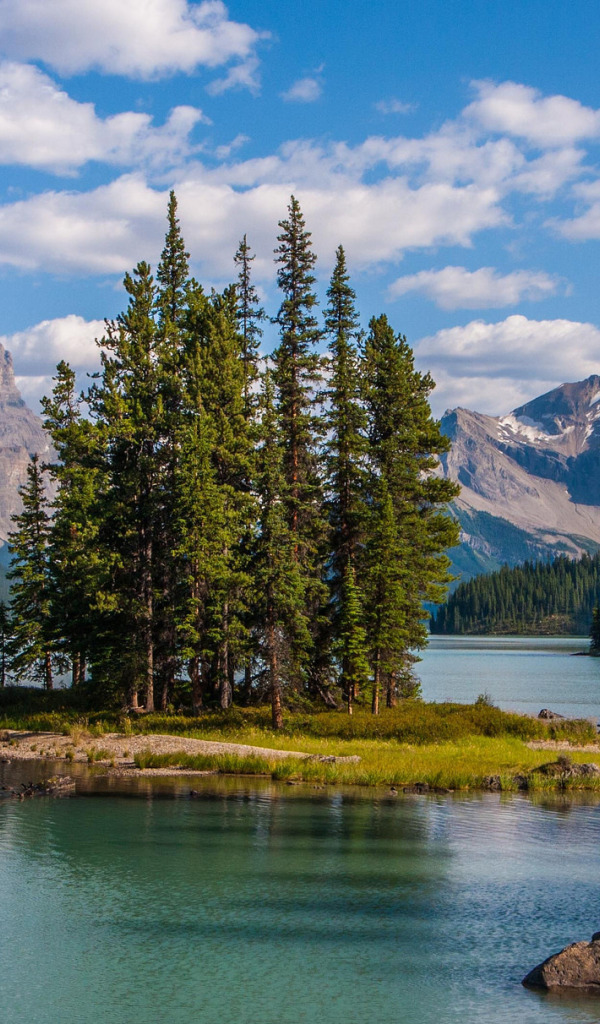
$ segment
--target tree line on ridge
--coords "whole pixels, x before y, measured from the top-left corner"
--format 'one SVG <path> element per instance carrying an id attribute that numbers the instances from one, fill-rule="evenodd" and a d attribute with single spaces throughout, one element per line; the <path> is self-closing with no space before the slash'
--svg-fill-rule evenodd
<path id="1" fill-rule="evenodd" d="M 528 562 L 512 568 L 506 566 L 491 574 L 478 576 L 458 586 L 446 603 L 433 615 L 430 628 L 433 633 L 460 634 L 476 633 L 535 634 L 558 634 L 585 635 L 589 633 L 595 607 L 600 603 L 600 552 L 574 560 L 562 555 L 550 562 Z"/>

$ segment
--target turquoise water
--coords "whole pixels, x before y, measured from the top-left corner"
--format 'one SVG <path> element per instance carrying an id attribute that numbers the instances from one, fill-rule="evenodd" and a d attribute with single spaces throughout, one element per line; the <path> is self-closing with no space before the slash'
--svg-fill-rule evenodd
<path id="1" fill-rule="evenodd" d="M 594 802 L 567 803 L 558 798 L 539 805 L 519 797 L 362 798 L 238 781 L 200 799 L 188 799 L 186 786 L 176 782 L 176 800 L 97 796 L 0 803 L 0 1002 L 4 1024 L 340 1024 L 559 1024 L 599 1021 L 600 1002 L 549 998 L 523 989 L 519 981 L 528 969 L 549 953 L 600 928 L 600 807 Z"/>
<path id="2" fill-rule="evenodd" d="M 422 681 L 423 696 L 426 700 L 472 702 L 481 693 L 487 692 L 495 704 L 504 709 L 537 715 L 542 708 L 549 708 L 566 716 L 600 718 L 600 659 L 572 656 L 577 652 L 589 649 L 589 638 L 543 638 L 439 637 L 430 637 L 430 644 L 416 670 Z"/>

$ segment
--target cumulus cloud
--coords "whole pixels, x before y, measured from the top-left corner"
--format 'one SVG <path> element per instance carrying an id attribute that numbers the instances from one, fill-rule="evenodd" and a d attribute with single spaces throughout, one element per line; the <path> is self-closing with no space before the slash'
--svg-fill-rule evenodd
<path id="1" fill-rule="evenodd" d="M 106 326 L 102 320 L 85 321 L 81 316 L 71 314 L 65 317 L 42 321 L 36 325 L 9 335 L 0 335 L 0 344 L 12 353 L 15 373 L 21 377 L 39 377 L 52 376 L 59 361 L 64 359 L 75 369 L 81 371 L 93 371 L 100 366 L 99 351 L 94 339 L 103 337 Z"/>
<path id="2" fill-rule="evenodd" d="M 545 96 L 538 90 L 524 85 L 509 81 L 497 84 L 491 81 L 472 82 L 478 94 L 478 98 L 465 109 L 463 117 L 474 122 L 484 130 L 506 134 L 526 140 L 530 144 L 541 148 L 569 146 L 581 140 L 600 137 L 600 111 L 584 106 L 578 101 L 561 95 Z"/>
<path id="3" fill-rule="evenodd" d="M 99 350 L 94 340 L 103 336 L 105 332 L 105 321 L 97 320 L 87 321 L 80 316 L 72 314 L 65 317 L 42 321 L 36 325 L 9 335 L 0 336 L 0 344 L 12 354 L 15 370 L 16 382 L 23 398 L 30 407 L 36 409 L 42 396 L 51 394 L 52 381 L 58 362 L 65 359 L 78 374 L 79 386 L 86 387 L 86 373 L 96 371 L 100 367 Z"/>
<path id="4" fill-rule="evenodd" d="M 520 315 L 513 315 L 498 323 L 488 323 L 482 320 L 475 320 L 466 325 L 441 330 L 434 335 L 423 339 L 417 345 L 419 359 L 427 362 L 436 376 L 435 368 L 440 368 L 452 378 L 493 378 L 517 381 L 539 381 L 539 367 L 543 367 L 545 380 L 553 382 L 552 386 L 568 380 L 578 380 L 598 372 L 600 345 L 600 330 L 592 324 L 561 319 L 535 321 Z"/>
<path id="5" fill-rule="evenodd" d="M 191 73 L 199 67 L 216 68 L 233 60 L 245 65 L 254 58 L 257 44 L 266 35 L 245 24 L 231 20 L 222 0 L 126 0 L 51 0 L 0 0 L 3 52 L 12 58 L 43 61 L 63 74 L 77 74 L 93 69 L 104 72 L 141 78 L 153 78 L 177 72 Z M 242 84 L 240 79 L 229 84 Z"/>
<path id="6" fill-rule="evenodd" d="M 557 289 L 559 283 L 557 279 L 543 272 L 521 270 L 502 275 L 494 268 L 484 267 L 472 272 L 461 266 L 448 266 L 440 270 L 427 270 L 398 278 L 389 287 L 389 297 L 394 299 L 411 292 L 420 293 L 430 298 L 441 308 L 448 310 L 460 308 L 497 308 L 515 304 L 523 300 L 539 300 L 553 294 Z"/>
<path id="7" fill-rule="evenodd" d="M 188 106 L 175 107 L 164 126 L 155 127 L 147 114 L 128 111 L 103 119 L 97 116 L 94 104 L 76 102 L 35 66 L 3 61 L 0 65 L 0 164 L 19 164 L 60 173 L 71 173 L 89 161 L 128 166 L 144 163 L 163 166 L 181 161 L 191 154 L 190 134 L 197 124 L 207 120 L 199 109 Z"/>
<path id="8" fill-rule="evenodd" d="M 431 396 L 430 404 L 434 415 L 439 418 L 447 409 L 459 407 L 466 408 L 492 416 L 503 415 L 554 388 L 563 381 L 542 378 L 521 380 L 510 377 L 478 377 L 453 375 L 441 368 L 433 369 L 428 360 L 421 360 L 417 355 L 416 364 L 421 371 L 432 370 L 436 384 Z"/>
<path id="9" fill-rule="evenodd" d="M 308 103 L 316 101 L 320 96 L 322 92 L 322 87 L 321 83 L 317 78 L 308 76 L 295 81 L 287 91 L 280 93 L 283 100 L 290 102 L 299 102 Z"/>
<path id="10" fill-rule="evenodd" d="M 370 185 L 341 176 L 320 186 L 307 184 L 298 190 L 294 178 L 256 185 L 239 191 L 225 183 L 201 176 L 183 178 L 176 184 L 182 228 L 190 251 L 205 255 L 201 271 L 209 276 L 231 274 L 231 259 L 242 233 L 247 232 L 259 257 L 255 265 L 257 276 L 272 276 L 272 252 L 278 221 L 286 210 L 290 193 L 296 189 L 319 254 L 333 253 L 338 243 L 344 244 L 356 268 L 400 258 L 405 250 L 440 244 L 470 246 L 474 233 L 504 222 L 495 190 L 430 183 L 413 189 L 404 178 L 392 178 Z M 144 255 L 160 252 L 168 193 L 151 188 L 141 174 L 130 174 L 89 192 L 49 192 L 0 207 L 0 262 L 25 268 L 96 273 L 121 273 Z"/>

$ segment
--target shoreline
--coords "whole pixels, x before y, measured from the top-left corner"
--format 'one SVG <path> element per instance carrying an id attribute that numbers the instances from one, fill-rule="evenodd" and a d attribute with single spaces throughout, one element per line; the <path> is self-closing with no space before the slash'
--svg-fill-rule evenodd
<path id="1" fill-rule="evenodd" d="M 474 763 L 456 779 L 440 776 L 439 765 L 446 748 L 448 760 L 468 747 L 468 743 L 432 744 L 429 748 L 398 744 L 398 768 L 385 778 L 372 776 L 359 755 L 295 751 L 248 744 L 151 733 L 141 734 L 107 733 L 94 737 L 84 730 L 74 729 L 71 735 L 10 729 L 1 731 L 0 740 L 0 760 L 4 763 L 50 762 L 64 764 L 67 773 L 70 765 L 84 765 L 108 778 L 139 779 L 200 778 L 219 776 L 223 778 L 259 778 L 294 786 L 310 786 L 314 789 L 350 787 L 387 791 L 392 797 L 401 793 L 508 792 L 554 792 L 577 791 L 600 792 L 600 765 L 591 759 L 600 752 L 600 743 L 575 746 L 563 740 L 533 740 L 521 743 L 521 752 L 515 749 L 515 761 L 509 764 L 505 761 Z M 422 757 L 419 768 L 400 765 L 402 756 L 408 753 L 427 754 L 428 749 L 436 759 L 427 769 Z M 560 758 L 548 764 L 547 756 L 555 751 Z M 532 752 L 539 752 L 540 757 L 532 759 Z"/>

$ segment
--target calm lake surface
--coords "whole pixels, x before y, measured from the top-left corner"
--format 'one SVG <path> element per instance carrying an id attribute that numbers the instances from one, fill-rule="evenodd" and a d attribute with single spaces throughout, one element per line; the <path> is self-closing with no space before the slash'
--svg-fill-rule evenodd
<path id="1" fill-rule="evenodd" d="M 570 717 L 600 717 L 600 659 L 572 656 L 577 652 L 588 651 L 589 638 L 465 637 L 445 637 L 433 636 L 417 668 L 424 698 L 429 701 L 473 702 L 480 693 L 488 693 L 494 703 L 502 709 L 537 715 L 543 707 Z"/>
<path id="2" fill-rule="evenodd" d="M 279 786 L 268 780 L 174 778 L 161 780 L 101 778 L 83 766 L 75 766 L 79 795 L 67 800 L 0 801 L 0 1008 L 6 1024 L 393 1024 L 598 1024 L 600 1000 L 549 997 L 523 989 L 519 981 L 531 967 L 555 951 L 600 929 L 600 804 L 594 796 L 529 798 L 516 795 L 398 797 L 375 791 L 358 792 Z M 587 648 L 587 640 L 434 638 L 419 667 L 425 699 L 470 701 L 486 691 L 499 706 L 535 713 L 545 706 L 569 715 L 600 717 L 600 662 L 571 655 Z M 0 765 L 0 785 L 43 777 L 52 765 Z M 201 799 L 189 799 L 190 787 L 202 789 Z"/>
<path id="3" fill-rule="evenodd" d="M 537 804 L 517 796 L 409 798 L 362 797 L 235 781 L 200 799 L 188 799 L 190 781 L 177 780 L 176 799 L 87 795 L 63 800 L 3 801 L 0 807 L 0 990 L 3 1021 L 7 1024 L 382 1024 L 586 1024 L 599 1021 L 600 1003 L 589 999 L 556 999 L 523 989 L 519 982 L 529 968 L 573 939 L 588 938 L 600 925 L 600 808 L 595 801 L 566 802 L 558 798 Z"/>

